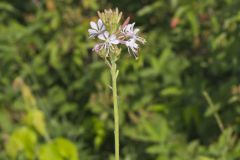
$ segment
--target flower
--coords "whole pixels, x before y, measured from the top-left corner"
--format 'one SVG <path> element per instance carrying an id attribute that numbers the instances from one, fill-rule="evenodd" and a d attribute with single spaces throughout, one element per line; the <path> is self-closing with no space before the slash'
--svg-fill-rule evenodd
<path id="1" fill-rule="evenodd" d="M 145 39 L 137 35 L 139 31 L 139 30 L 138 28 L 134 29 L 134 27 L 135 23 L 131 23 L 133 24 L 128 24 L 124 26 L 121 32 L 124 36 L 131 38 L 142 43 L 143 44 L 146 42 Z"/>
<path id="2" fill-rule="evenodd" d="M 113 44 L 118 44 L 119 42 L 119 41 L 116 36 L 115 34 L 110 35 L 108 31 L 103 32 L 105 33 L 99 35 L 98 38 L 106 42 L 106 43 Z"/>
<path id="3" fill-rule="evenodd" d="M 115 34 L 110 35 L 109 32 L 105 31 L 105 32 L 99 35 L 98 36 L 99 39 L 104 41 L 103 43 L 99 43 L 94 46 L 93 51 L 97 52 L 97 53 L 101 50 L 103 49 L 107 51 L 107 56 L 112 46 L 115 45 L 119 44 L 119 40 L 117 38 Z"/>
<path id="4" fill-rule="evenodd" d="M 131 54 L 132 53 L 136 59 L 137 57 L 137 52 L 139 47 L 138 44 L 137 44 L 135 39 L 133 38 L 132 38 L 127 41 L 125 41 L 125 45 L 127 46 L 129 54 L 130 53 Z"/>
<path id="5" fill-rule="evenodd" d="M 137 58 L 137 54 L 138 50 L 139 47 L 137 43 L 136 43 L 137 41 L 143 44 L 146 42 L 145 39 L 139 36 L 138 35 L 139 30 L 138 28 L 134 29 L 134 27 L 135 23 L 131 23 L 133 24 L 129 24 L 125 25 L 121 31 L 122 34 L 125 39 L 128 39 L 123 42 L 126 46 L 127 46 L 128 50 L 129 53 L 134 55 L 135 57 L 136 58 Z"/>
<path id="6" fill-rule="evenodd" d="M 143 44 L 147 41 L 139 35 L 139 31 L 141 31 L 137 28 L 134 28 L 135 24 L 135 23 L 128 24 L 130 20 L 129 16 L 121 25 L 120 22 L 122 16 L 122 12 L 119 13 L 117 8 L 115 11 L 109 10 L 104 10 L 104 12 L 98 12 L 98 14 L 99 18 L 97 22 L 90 22 L 90 29 L 88 29 L 89 34 L 90 34 L 89 38 L 96 38 L 96 36 L 98 41 L 95 45 L 92 50 L 97 53 L 100 57 L 103 57 L 108 58 L 110 53 L 111 54 L 110 58 L 118 59 L 118 58 L 123 47 L 127 47 L 129 54 L 134 55 L 135 58 L 139 57 L 138 56 L 139 44 Z"/>
<path id="7" fill-rule="evenodd" d="M 105 25 L 104 25 L 102 20 L 100 18 L 97 23 L 96 23 L 92 21 L 90 23 L 91 29 L 88 29 L 89 35 L 90 33 L 90 38 L 94 38 L 104 32 L 106 29 Z"/>

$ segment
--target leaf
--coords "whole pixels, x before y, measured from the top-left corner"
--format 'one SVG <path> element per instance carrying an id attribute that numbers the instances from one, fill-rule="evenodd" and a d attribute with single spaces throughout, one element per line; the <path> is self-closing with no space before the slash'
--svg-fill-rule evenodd
<path id="1" fill-rule="evenodd" d="M 92 1 L 87 0 L 83 0 L 82 3 L 84 7 L 84 8 L 96 10 L 100 7 L 99 6 L 96 0 L 90 0 Z"/>
<path id="2" fill-rule="evenodd" d="M 170 129 L 167 122 L 165 118 L 156 114 L 152 114 L 151 118 L 143 116 L 141 116 L 141 118 L 137 126 L 134 126 L 137 128 L 127 127 L 125 129 L 125 134 L 131 138 L 147 142 L 162 142 L 166 140 L 170 133 Z M 137 133 L 139 134 L 136 134 Z"/>
<path id="3" fill-rule="evenodd" d="M 215 159 L 208 157 L 204 156 L 200 156 L 197 160 L 215 160 Z"/>
<path id="4" fill-rule="evenodd" d="M 190 6 L 187 5 L 179 7 L 175 13 L 175 16 L 173 17 L 180 17 L 184 15 L 185 13 L 189 11 L 189 7 Z"/>
<path id="5" fill-rule="evenodd" d="M 161 153 L 162 146 L 160 145 L 153 145 L 149 147 L 148 147 L 146 151 L 147 153 L 152 154 L 157 154 Z"/>
<path id="6" fill-rule="evenodd" d="M 39 154 L 38 156 L 39 160 L 62 160 L 61 156 L 58 152 L 57 147 L 51 142 L 52 143 L 48 143 L 41 146 L 39 150 Z"/>
<path id="7" fill-rule="evenodd" d="M 23 122 L 29 126 L 32 127 L 38 131 L 41 135 L 45 137 L 46 136 L 47 136 L 46 126 L 45 121 L 45 117 L 43 112 L 37 109 L 32 109 L 34 110 L 29 110 L 25 117 L 23 118 Z"/>
<path id="8" fill-rule="evenodd" d="M 152 105 L 146 108 L 148 111 L 160 112 L 164 112 L 164 113 L 168 112 L 168 106 L 165 104 L 154 104 L 156 105 Z"/>
<path id="9" fill-rule="evenodd" d="M 199 34 L 200 28 L 199 27 L 199 23 L 196 15 L 192 12 L 188 12 L 187 15 L 189 21 L 191 25 L 192 32 L 194 37 L 197 37 Z"/>
<path id="10" fill-rule="evenodd" d="M 13 6 L 8 3 L 4 2 L 0 2 L 0 10 L 6 10 L 4 11 L 14 12 L 15 10 Z"/>
<path id="11" fill-rule="evenodd" d="M 101 146 L 105 139 L 106 135 L 105 127 L 104 126 L 104 122 L 102 121 L 97 120 L 99 119 L 93 119 L 94 128 L 93 129 L 96 135 L 94 139 L 94 144 L 96 149 L 99 149 L 100 145 Z"/>
<path id="12" fill-rule="evenodd" d="M 70 160 L 78 160 L 78 154 L 76 146 L 70 141 L 64 138 L 59 138 L 55 139 L 55 142 L 54 142 L 58 149 L 58 151 L 63 159 L 64 160 L 67 158 Z"/>
<path id="13" fill-rule="evenodd" d="M 51 160 L 78 160 L 78 154 L 76 146 L 73 143 L 66 139 L 62 138 L 57 138 L 51 142 L 48 143 L 41 146 L 39 152 L 39 160 Z"/>
<path id="14" fill-rule="evenodd" d="M 176 96 L 181 94 L 182 92 L 182 90 L 177 87 L 173 86 L 172 87 L 168 87 L 162 90 L 160 94 L 163 96 Z"/>
<path id="15" fill-rule="evenodd" d="M 227 37 L 226 33 L 222 33 L 216 37 L 212 42 L 212 49 L 215 50 L 226 45 L 227 41 L 227 38 L 226 35 Z"/>
<path id="16" fill-rule="evenodd" d="M 30 129 L 26 127 L 24 127 L 14 130 L 8 141 L 6 145 L 6 151 L 9 156 L 15 159 L 20 153 L 22 154 L 30 160 L 33 160 L 35 155 L 35 149 L 37 142 L 37 135 Z"/>
<path id="17" fill-rule="evenodd" d="M 161 7 L 163 3 L 162 1 L 156 1 L 156 2 L 150 5 L 145 6 L 140 10 L 139 10 L 137 14 L 140 16 L 142 16 L 148 14 Z"/>
<path id="18" fill-rule="evenodd" d="M 50 63 L 55 69 L 59 69 L 61 67 L 60 56 L 59 52 L 60 52 L 58 45 L 53 41 L 54 42 L 49 43 L 49 46 L 48 44 L 47 48 L 49 52 L 50 58 Z"/>
<path id="19" fill-rule="evenodd" d="M 8 114 L 7 110 L 3 109 L 2 110 L 0 106 L 0 130 L 4 131 L 2 132 L 10 131 L 10 130 L 13 126 L 11 122 L 11 117 L 9 113 Z"/>
<path id="20" fill-rule="evenodd" d="M 215 104 L 210 107 L 208 107 L 204 115 L 207 117 L 210 117 L 211 116 L 220 110 L 221 107 L 220 104 Z"/>

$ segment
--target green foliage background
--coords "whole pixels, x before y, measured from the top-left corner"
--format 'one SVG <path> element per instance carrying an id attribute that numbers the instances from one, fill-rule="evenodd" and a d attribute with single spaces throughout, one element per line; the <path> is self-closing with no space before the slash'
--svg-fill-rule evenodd
<path id="1" fill-rule="evenodd" d="M 134 22 L 140 27 L 147 42 L 140 51 L 140 57 L 138 61 L 128 55 L 127 51 L 123 51 L 119 64 L 120 72 L 119 76 L 120 130 L 121 156 L 123 160 L 240 160 L 239 128 L 240 118 L 240 7 L 240 1 L 236 0 L 120 0 L 23 0 L 0 0 L 0 160 L 99 160 L 108 159 L 113 160 L 114 149 L 113 120 L 113 109 L 111 97 L 109 72 L 102 60 L 90 51 L 94 42 L 89 40 L 87 31 L 90 21 L 97 19 L 96 11 L 105 9 L 118 7 L 124 13 L 125 19 L 129 15 Z M 221 131 L 215 118 L 219 116 L 225 128 Z"/>

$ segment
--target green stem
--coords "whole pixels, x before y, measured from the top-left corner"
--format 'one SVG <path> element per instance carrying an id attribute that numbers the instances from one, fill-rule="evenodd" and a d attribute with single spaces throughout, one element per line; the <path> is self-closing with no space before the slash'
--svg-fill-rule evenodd
<path id="1" fill-rule="evenodd" d="M 111 69 L 112 83 L 113 100 L 114 108 L 114 120 L 115 132 L 114 130 L 115 136 L 115 160 L 119 160 L 119 113 L 118 109 L 117 94 L 117 80 L 118 72 L 117 68 L 116 63 L 115 61 L 110 62 L 112 63 Z"/>
<path id="2" fill-rule="evenodd" d="M 216 118 L 216 121 L 222 133 L 224 130 L 224 126 L 222 121 L 218 113 L 219 112 L 214 112 L 214 115 L 213 113 L 215 120 Z M 214 106 L 214 104 L 208 93 L 205 91 L 204 90 L 203 94 L 205 98 L 209 105 L 209 107 L 213 108 Z"/>

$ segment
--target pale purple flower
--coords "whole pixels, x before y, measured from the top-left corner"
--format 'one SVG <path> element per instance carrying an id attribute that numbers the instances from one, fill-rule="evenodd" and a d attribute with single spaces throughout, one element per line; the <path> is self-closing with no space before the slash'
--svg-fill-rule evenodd
<path id="1" fill-rule="evenodd" d="M 128 50 L 129 53 L 134 55 L 135 57 L 136 58 L 137 58 L 137 54 L 138 50 L 139 47 L 137 43 L 136 43 L 137 41 L 143 44 L 146 42 L 145 39 L 139 36 L 138 35 L 139 29 L 134 29 L 134 27 L 135 23 L 131 23 L 133 24 L 128 24 L 125 26 L 124 27 L 121 31 L 122 35 L 127 39 L 124 42 L 125 45 L 127 46 Z"/>
<path id="2" fill-rule="evenodd" d="M 88 29 L 89 35 L 90 33 L 90 38 L 94 38 L 99 35 L 103 33 L 106 29 L 105 25 L 104 25 L 102 20 L 100 18 L 97 23 L 92 21 L 90 23 L 91 29 Z"/>
<path id="3" fill-rule="evenodd" d="M 115 34 L 110 35 L 109 32 L 105 31 L 104 33 L 99 35 L 98 38 L 106 42 L 106 43 L 113 44 L 118 44 L 119 42 L 119 41 L 116 36 Z"/>
<path id="4" fill-rule="evenodd" d="M 139 46 L 138 42 L 142 43 L 143 44 L 147 41 L 143 38 L 138 35 L 139 30 L 138 28 L 134 28 L 135 23 L 130 24 L 126 24 L 129 22 L 124 23 L 121 28 L 120 32 L 117 31 L 113 33 L 109 33 L 106 29 L 106 27 L 101 19 L 97 19 L 99 20 L 96 22 L 92 22 L 91 20 L 90 24 L 91 28 L 88 31 L 90 35 L 90 38 L 94 38 L 99 37 L 97 38 L 101 41 L 99 43 L 95 44 L 95 45 L 92 50 L 97 53 L 101 54 L 102 55 L 101 51 L 103 51 L 106 58 L 108 55 L 112 53 L 114 54 L 116 48 L 117 49 L 117 44 L 122 44 L 126 46 L 128 50 L 129 54 L 134 55 L 135 59 L 136 57 L 137 59 Z"/>
<path id="5" fill-rule="evenodd" d="M 99 39 L 104 41 L 103 43 L 99 43 L 94 46 L 93 51 L 98 52 L 103 49 L 107 51 L 107 55 L 108 54 L 112 46 L 115 45 L 119 44 L 119 40 L 117 38 L 115 34 L 110 35 L 109 32 L 105 31 L 105 32 L 99 35 L 98 36 Z"/>
<path id="6" fill-rule="evenodd" d="M 131 55 L 131 52 L 133 54 L 135 58 L 137 58 L 137 54 L 139 46 L 138 45 L 136 42 L 137 41 L 133 38 L 130 39 L 126 41 L 125 42 L 126 47 L 127 45 L 128 51 Z"/>
<path id="7" fill-rule="evenodd" d="M 139 30 L 138 28 L 134 29 L 134 27 L 135 23 L 131 23 L 133 24 L 128 24 L 125 26 L 124 27 L 121 32 L 124 36 L 135 40 L 141 42 L 143 44 L 145 43 L 145 39 L 139 36 L 138 35 Z"/>

